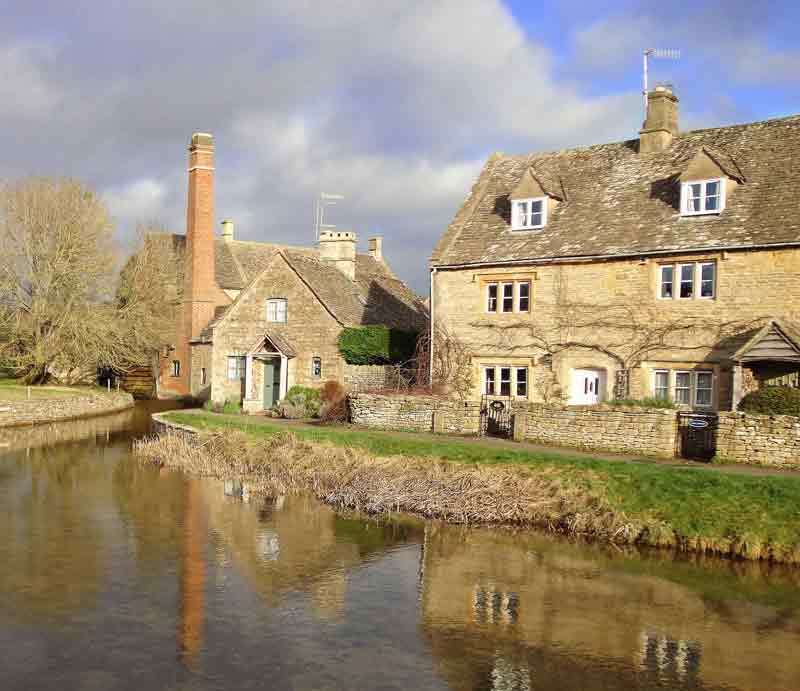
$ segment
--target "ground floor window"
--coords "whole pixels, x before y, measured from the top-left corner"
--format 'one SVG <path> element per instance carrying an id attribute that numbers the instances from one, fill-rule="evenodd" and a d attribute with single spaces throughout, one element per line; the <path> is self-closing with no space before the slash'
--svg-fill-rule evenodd
<path id="1" fill-rule="evenodd" d="M 227 374 L 227 378 L 232 381 L 237 380 L 241 380 L 245 378 L 246 358 L 245 356 L 228 356 L 227 363 L 228 363 Z"/>
<path id="2" fill-rule="evenodd" d="M 495 395 L 509 397 L 528 398 L 528 368 L 505 365 L 489 365 L 483 367 L 483 394 L 491 397 Z"/>
<path id="3" fill-rule="evenodd" d="M 656 398 L 667 399 L 672 399 L 677 405 L 691 407 L 713 407 L 714 379 L 713 372 L 708 370 L 676 370 L 660 369 L 654 371 L 653 394 Z"/>
<path id="4" fill-rule="evenodd" d="M 178 360 L 173 360 L 172 363 L 171 372 L 171 376 L 175 377 L 179 377 L 180 375 L 180 361 Z"/>
<path id="5" fill-rule="evenodd" d="M 322 377 L 322 359 L 319 357 L 313 357 L 311 367 L 311 375 L 313 378 L 318 379 Z"/>
<path id="6" fill-rule="evenodd" d="M 205 367 L 202 367 L 200 373 L 200 380 L 201 386 L 205 386 L 207 383 L 207 371 Z"/>

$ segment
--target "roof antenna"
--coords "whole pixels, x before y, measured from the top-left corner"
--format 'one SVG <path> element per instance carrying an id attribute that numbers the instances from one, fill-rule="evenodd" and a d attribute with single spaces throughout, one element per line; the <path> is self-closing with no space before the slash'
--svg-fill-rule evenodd
<path id="1" fill-rule="evenodd" d="M 321 192 L 314 203 L 314 222 L 315 226 L 316 240 L 319 241 L 321 231 L 325 228 L 334 228 L 336 225 L 324 223 L 324 215 L 325 207 L 331 205 L 335 205 L 337 201 L 343 200 L 344 196 L 340 194 Z"/>
<path id="2" fill-rule="evenodd" d="M 680 59 L 680 49 L 666 49 L 648 48 L 643 51 L 643 89 L 644 109 L 645 121 L 647 117 L 648 72 L 648 58 L 651 57 L 661 59 L 671 59 L 675 60 Z"/>

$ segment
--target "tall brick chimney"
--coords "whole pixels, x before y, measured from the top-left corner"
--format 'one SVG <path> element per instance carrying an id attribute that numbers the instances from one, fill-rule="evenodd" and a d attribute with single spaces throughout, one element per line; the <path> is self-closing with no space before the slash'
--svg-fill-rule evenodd
<path id="1" fill-rule="evenodd" d="M 213 317 L 214 311 L 215 280 L 214 241 L 214 147 L 212 134 L 197 133 L 192 136 L 189 153 L 185 272 L 184 283 L 184 301 L 186 306 L 187 334 L 195 339 Z"/>
<path id="2" fill-rule="evenodd" d="M 647 94 L 647 115 L 640 134 L 639 147 L 639 153 L 647 153 L 663 151 L 670 146 L 674 137 L 678 135 L 678 99 L 668 87 L 658 86 Z"/>

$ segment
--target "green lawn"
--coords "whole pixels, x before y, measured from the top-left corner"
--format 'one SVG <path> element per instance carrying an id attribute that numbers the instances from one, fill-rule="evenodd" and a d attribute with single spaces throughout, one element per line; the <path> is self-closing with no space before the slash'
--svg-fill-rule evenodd
<path id="1" fill-rule="evenodd" d="M 0 403 L 22 401 L 27 400 L 28 395 L 26 386 L 17 380 L 4 378 L 0 378 Z M 81 393 L 81 391 L 73 388 L 56 386 L 30 386 L 31 391 L 30 394 L 32 400 L 41 400 L 57 398 L 62 398 L 75 395 Z"/>
<path id="2" fill-rule="evenodd" d="M 489 448 L 441 438 L 410 438 L 339 427 L 320 427 L 315 429 L 296 428 L 291 431 L 302 440 L 360 448 L 376 456 L 400 455 L 435 458 L 460 463 L 489 465 L 500 464 L 521 464 L 531 468 L 557 468 L 571 481 L 606 498 L 611 507 L 633 518 L 656 518 L 666 522 L 681 535 L 689 538 L 700 537 L 715 540 L 737 537 L 754 543 L 767 542 L 800 548 L 800 476 L 757 476 L 726 474 L 701 468 L 683 469 L 655 464 L 631 463 L 502 448 Z M 270 436 L 286 429 L 283 425 L 248 422 L 246 418 L 227 417 L 205 413 L 191 414 L 177 412 L 166 415 L 167 419 L 200 429 L 240 429 L 254 436 Z"/>

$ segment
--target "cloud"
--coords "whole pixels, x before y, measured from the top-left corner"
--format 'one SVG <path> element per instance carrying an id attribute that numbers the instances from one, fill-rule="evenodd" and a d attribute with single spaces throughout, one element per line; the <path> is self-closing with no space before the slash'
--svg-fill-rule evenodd
<path id="1" fill-rule="evenodd" d="M 46 71 L 47 65 L 54 61 L 56 54 L 54 46 L 41 42 L 18 41 L 4 45 L 0 44 L 0 101 L 3 105 L 4 117 L 10 120 L 22 121 L 39 120 L 53 113 L 60 100 L 60 92 L 57 84 L 48 78 Z"/>

